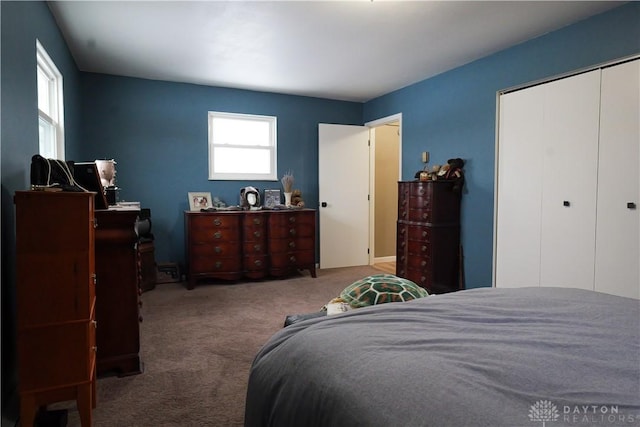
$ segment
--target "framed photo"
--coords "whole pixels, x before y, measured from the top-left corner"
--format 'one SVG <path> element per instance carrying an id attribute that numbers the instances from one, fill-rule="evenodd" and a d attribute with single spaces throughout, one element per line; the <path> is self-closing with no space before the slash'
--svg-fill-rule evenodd
<path id="1" fill-rule="evenodd" d="M 188 197 L 190 209 L 192 211 L 199 211 L 202 209 L 206 209 L 212 207 L 212 200 L 210 192 L 189 192 Z"/>
<path id="2" fill-rule="evenodd" d="M 264 192 L 264 207 L 267 208 L 272 208 L 276 206 L 281 204 L 280 194 L 280 190 L 279 189 L 269 190 L 265 189 Z"/>

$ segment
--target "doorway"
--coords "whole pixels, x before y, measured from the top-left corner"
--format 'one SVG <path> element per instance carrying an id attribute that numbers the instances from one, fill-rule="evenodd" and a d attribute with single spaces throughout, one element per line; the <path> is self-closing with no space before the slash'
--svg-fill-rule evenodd
<path id="1" fill-rule="evenodd" d="M 331 268 L 361 265 L 373 265 L 377 262 L 395 263 L 397 200 L 397 182 L 401 176 L 401 113 L 368 123 L 364 126 L 319 124 L 319 208 L 320 268 Z M 382 235 L 376 245 L 376 234 Z"/>
<path id="2" fill-rule="evenodd" d="M 370 243 L 370 265 L 386 273 L 395 274 L 398 188 L 398 182 L 401 178 L 401 116 L 397 115 L 378 120 L 367 124 L 370 129 L 371 150 L 370 167 L 371 182 Z"/>

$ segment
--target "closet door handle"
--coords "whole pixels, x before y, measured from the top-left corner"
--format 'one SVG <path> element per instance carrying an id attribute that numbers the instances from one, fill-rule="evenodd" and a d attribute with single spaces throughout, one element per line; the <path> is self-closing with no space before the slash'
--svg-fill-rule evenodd
<path id="1" fill-rule="evenodd" d="M 627 204 L 627 208 L 632 210 L 636 209 L 636 203 L 632 202 L 628 202 Z"/>

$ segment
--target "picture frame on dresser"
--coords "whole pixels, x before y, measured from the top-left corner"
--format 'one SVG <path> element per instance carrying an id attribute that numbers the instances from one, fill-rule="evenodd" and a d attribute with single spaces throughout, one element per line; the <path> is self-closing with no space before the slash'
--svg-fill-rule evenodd
<path id="1" fill-rule="evenodd" d="M 264 189 L 264 208 L 273 208 L 276 206 L 281 204 L 281 198 L 279 189 Z"/>
<path id="2" fill-rule="evenodd" d="M 202 209 L 212 208 L 212 200 L 210 192 L 188 192 L 188 199 L 189 203 L 190 211 L 199 211 Z"/>

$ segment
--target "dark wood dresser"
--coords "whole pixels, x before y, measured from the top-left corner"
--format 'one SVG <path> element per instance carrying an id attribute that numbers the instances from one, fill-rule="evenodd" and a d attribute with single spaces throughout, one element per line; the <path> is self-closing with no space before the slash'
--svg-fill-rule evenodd
<path id="1" fill-rule="evenodd" d="M 244 277 L 258 279 L 270 276 L 283 276 L 297 270 L 309 269 L 312 277 L 316 277 L 315 266 L 315 245 L 316 211 L 312 209 L 287 209 L 285 210 L 225 211 L 202 212 L 192 211 L 184 211 L 188 289 L 193 289 L 198 280 L 207 278 L 229 280 L 238 280 Z"/>
<path id="2" fill-rule="evenodd" d="M 16 193 L 14 199 L 16 208 L 17 346 L 21 426 L 32 426 L 38 408 L 60 401 L 76 400 L 82 427 L 92 426 L 92 410 L 96 405 L 96 285 L 94 241 L 94 193 L 22 191 Z"/>
<path id="3" fill-rule="evenodd" d="M 142 373 L 142 363 L 139 355 L 140 347 L 140 322 L 142 318 L 140 314 L 141 303 L 140 298 L 141 291 L 139 284 L 141 272 L 137 244 L 138 239 L 135 230 L 135 225 L 139 214 L 138 210 L 110 210 L 96 210 L 97 227 L 95 232 L 96 250 L 96 266 L 97 278 L 96 293 L 97 297 L 96 316 L 98 322 L 97 337 L 98 354 L 97 365 L 98 375 L 116 374 L 122 376 Z"/>
<path id="4" fill-rule="evenodd" d="M 463 289 L 463 284 L 460 277 L 460 193 L 454 190 L 455 181 L 410 181 L 408 182 L 399 182 L 399 189 L 397 233 L 396 275 L 410 280 L 423 287 L 430 293 L 444 293 Z"/>

